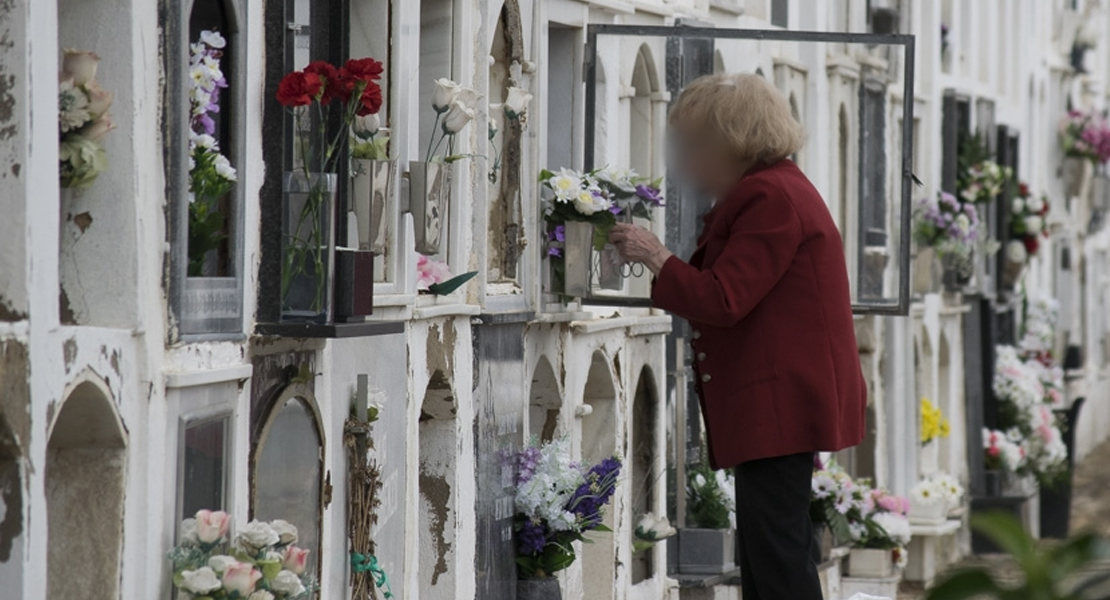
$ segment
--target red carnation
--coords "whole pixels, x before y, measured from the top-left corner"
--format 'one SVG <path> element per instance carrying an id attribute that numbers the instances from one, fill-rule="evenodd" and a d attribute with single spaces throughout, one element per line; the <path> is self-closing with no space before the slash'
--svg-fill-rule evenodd
<path id="1" fill-rule="evenodd" d="M 313 61 L 304 68 L 304 72 L 314 74 L 323 80 L 324 86 L 324 92 L 321 98 L 321 102 L 326 104 L 341 94 L 341 83 L 338 70 L 332 65 L 325 61 Z"/>
<path id="2" fill-rule="evenodd" d="M 360 59 L 349 59 L 339 71 L 341 77 L 369 82 L 379 80 L 384 70 L 382 63 L 372 58 L 364 58 Z"/>
<path id="3" fill-rule="evenodd" d="M 373 82 L 367 82 L 359 100 L 359 105 L 357 112 L 357 116 L 365 116 L 378 113 L 380 111 L 383 101 L 382 91 L 379 85 Z"/>
<path id="4" fill-rule="evenodd" d="M 1019 186 L 1018 196 L 1024 198 L 1030 195 L 1029 189 L 1026 183 L 1022 182 Z"/>
<path id="5" fill-rule="evenodd" d="M 288 73 L 280 82 L 276 95 L 277 100 L 284 106 L 289 107 L 304 106 L 309 104 L 320 95 L 323 85 L 321 78 L 315 73 L 298 72 Z"/>
<path id="6" fill-rule="evenodd" d="M 1023 242 L 1027 251 L 1027 253 L 1031 256 L 1036 254 L 1039 248 L 1039 242 L 1036 236 L 1027 236 L 1023 238 Z"/>

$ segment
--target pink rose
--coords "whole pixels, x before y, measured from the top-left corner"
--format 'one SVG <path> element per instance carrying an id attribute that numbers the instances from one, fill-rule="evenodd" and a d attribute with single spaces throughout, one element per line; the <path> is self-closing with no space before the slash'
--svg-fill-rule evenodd
<path id="1" fill-rule="evenodd" d="M 200 510 L 196 513 L 197 533 L 197 537 L 198 541 L 204 544 L 214 544 L 226 536 L 230 522 L 230 515 L 223 511 Z"/>
<path id="2" fill-rule="evenodd" d="M 283 563 L 283 568 L 290 571 L 299 576 L 305 572 L 307 563 L 307 559 L 310 551 L 305 549 L 294 546 L 289 546 L 285 553 Z"/>
<path id="3" fill-rule="evenodd" d="M 224 573 L 222 581 L 224 589 L 231 593 L 237 592 L 240 596 L 244 597 L 253 592 L 256 584 L 262 576 L 262 572 L 256 569 L 252 565 L 244 563 L 237 563 L 228 567 Z"/>

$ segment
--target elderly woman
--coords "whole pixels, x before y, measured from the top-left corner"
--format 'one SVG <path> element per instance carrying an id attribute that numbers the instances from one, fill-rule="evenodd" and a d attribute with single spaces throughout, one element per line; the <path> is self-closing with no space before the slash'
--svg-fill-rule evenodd
<path id="1" fill-rule="evenodd" d="M 703 76 L 684 89 L 668 118 L 678 147 L 682 178 L 715 199 L 694 253 L 687 262 L 673 255 L 651 232 L 633 225 L 618 225 L 609 236 L 625 260 L 644 263 L 655 275 L 652 303 L 690 321 L 696 379 L 707 433 L 711 464 L 716 468 L 736 467 L 737 521 L 744 600 L 808 600 L 821 598 L 819 579 L 811 554 L 814 530 L 808 513 L 815 452 L 840 450 L 858 444 L 864 436 L 866 395 L 856 344 L 844 252 L 837 227 L 817 190 L 789 157 L 803 145 L 805 135 L 782 95 L 759 75 L 747 74 Z"/>

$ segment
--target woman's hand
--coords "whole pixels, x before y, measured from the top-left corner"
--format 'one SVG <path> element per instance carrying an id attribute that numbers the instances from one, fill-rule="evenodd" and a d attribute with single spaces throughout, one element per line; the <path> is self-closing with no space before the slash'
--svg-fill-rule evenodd
<path id="1" fill-rule="evenodd" d="M 622 223 L 614 226 L 609 233 L 609 240 L 617 249 L 623 259 L 629 262 L 638 262 L 644 264 L 654 275 L 658 275 L 664 264 L 672 255 L 662 243 L 655 234 L 642 227 L 635 225 Z"/>

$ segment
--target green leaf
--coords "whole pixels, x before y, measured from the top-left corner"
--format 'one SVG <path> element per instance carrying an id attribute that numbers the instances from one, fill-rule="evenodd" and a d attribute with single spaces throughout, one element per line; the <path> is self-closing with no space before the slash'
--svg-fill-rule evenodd
<path id="1" fill-rule="evenodd" d="M 999 512 L 993 512 L 973 516 L 971 520 L 971 526 L 990 539 L 1004 551 L 1012 555 L 1029 575 L 1029 569 L 1036 570 L 1040 567 L 1034 542 L 1016 518 L 1010 514 Z"/>
<path id="2" fill-rule="evenodd" d="M 430 285 L 428 291 L 435 295 L 447 295 L 454 291 L 473 278 L 477 275 L 477 271 L 473 271 L 456 276 L 443 282 Z"/>
<path id="3" fill-rule="evenodd" d="M 611 533 L 613 530 L 609 527 L 604 524 L 598 524 L 593 530 L 593 531 L 602 532 L 606 532 Z"/>
<path id="4" fill-rule="evenodd" d="M 991 577 L 986 570 L 976 569 L 958 572 L 943 581 L 930 590 L 926 596 L 926 600 L 962 600 L 982 595 L 987 598 L 999 598 L 1004 591 Z"/>
<path id="5" fill-rule="evenodd" d="M 633 540 L 633 554 L 652 548 L 656 542 L 639 539 Z"/>

